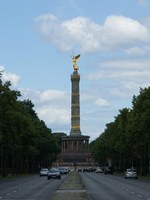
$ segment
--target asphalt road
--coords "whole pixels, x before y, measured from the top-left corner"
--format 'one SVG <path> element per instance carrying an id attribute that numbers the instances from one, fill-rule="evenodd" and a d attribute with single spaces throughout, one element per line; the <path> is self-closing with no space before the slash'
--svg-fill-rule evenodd
<path id="1" fill-rule="evenodd" d="M 6 199 L 16 200 L 50 200 L 54 194 L 60 186 L 63 181 L 65 180 L 66 176 L 67 175 L 62 176 L 62 178 L 61 180 L 57 179 L 53 179 L 47 180 L 47 177 L 40 177 L 37 175 L 33 175 L 35 176 L 28 176 L 11 179 L 5 180 L 0 180 L 0 200 Z"/>
<path id="2" fill-rule="evenodd" d="M 81 178 L 85 185 L 85 188 L 88 194 L 90 200 L 150 200 L 150 180 L 134 179 L 124 179 L 124 177 L 120 176 L 111 175 L 99 174 L 91 172 L 83 172 L 85 173 L 80 172 Z"/>

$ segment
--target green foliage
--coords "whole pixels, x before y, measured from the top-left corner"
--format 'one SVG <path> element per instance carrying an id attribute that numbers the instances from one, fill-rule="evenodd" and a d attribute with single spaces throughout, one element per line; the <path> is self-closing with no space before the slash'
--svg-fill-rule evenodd
<path id="1" fill-rule="evenodd" d="M 132 109 L 124 108 L 121 110 L 119 110 L 119 113 L 115 118 L 114 122 L 106 124 L 106 128 L 104 132 L 94 141 L 90 144 L 92 152 L 96 161 L 103 165 L 108 165 L 108 157 L 112 161 L 114 169 L 117 171 L 123 172 L 127 167 L 137 167 L 138 173 L 142 175 L 146 175 L 150 174 L 149 168 L 150 158 L 150 136 L 149 132 L 150 128 L 150 87 L 146 88 L 140 90 L 140 94 L 137 96 L 133 96 L 132 105 Z"/>
<path id="2" fill-rule="evenodd" d="M 61 151 L 62 137 L 68 135 L 62 132 L 56 132 L 58 133 L 53 133 L 53 135 L 58 145 L 58 151 L 61 152 Z"/>
<path id="3" fill-rule="evenodd" d="M 29 172 L 28 173 L 37 171 L 42 166 L 50 166 L 53 161 L 55 160 L 59 150 L 57 142 L 50 129 L 46 127 L 45 123 L 39 119 L 34 109 L 34 104 L 29 100 L 20 101 L 18 99 L 21 95 L 19 91 L 17 91 L 10 89 L 11 85 L 10 81 L 3 83 L 0 78 L 0 175 L 5 176 L 8 174 L 20 174 L 25 172 Z"/>

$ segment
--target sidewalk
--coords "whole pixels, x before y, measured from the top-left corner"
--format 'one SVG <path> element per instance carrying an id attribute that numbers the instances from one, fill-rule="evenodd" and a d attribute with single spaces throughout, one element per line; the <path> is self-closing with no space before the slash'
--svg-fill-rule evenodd
<path id="1" fill-rule="evenodd" d="M 88 197 L 83 183 L 78 172 L 74 171 L 69 174 L 68 175 L 67 179 L 65 180 L 57 191 L 55 195 L 53 196 L 52 200 L 88 200 Z"/>

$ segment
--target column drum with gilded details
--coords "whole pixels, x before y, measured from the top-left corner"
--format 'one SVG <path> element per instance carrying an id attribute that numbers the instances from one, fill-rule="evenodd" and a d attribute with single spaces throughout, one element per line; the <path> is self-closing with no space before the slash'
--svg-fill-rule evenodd
<path id="1" fill-rule="evenodd" d="M 74 71 L 72 75 L 71 76 L 72 89 L 71 92 L 72 92 L 71 95 L 71 130 L 70 135 L 73 136 L 81 135 L 80 126 L 80 101 L 79 88 L 80 74 L 79 76 L 78 71 Z"/>

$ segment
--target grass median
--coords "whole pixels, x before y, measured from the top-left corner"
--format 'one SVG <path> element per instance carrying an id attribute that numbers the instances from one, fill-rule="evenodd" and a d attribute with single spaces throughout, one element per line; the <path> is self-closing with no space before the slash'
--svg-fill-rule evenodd
<path id="1" fill-rule="evenodd" d="M 71 172 L 62 184 L 56 193 L 53 197 L 52 200 L 88 200 L 88 197 L 86 192 L 85 187 L 78 172 L 74 171 L 72 172 Z"/>

